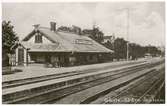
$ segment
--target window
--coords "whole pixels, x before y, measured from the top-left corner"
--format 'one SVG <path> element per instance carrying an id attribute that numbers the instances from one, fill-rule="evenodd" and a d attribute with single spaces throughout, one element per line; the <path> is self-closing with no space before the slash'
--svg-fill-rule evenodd
<path id="1" fill-rule="evenodd" d="M 76 44 L 80 44 L 91 45 L 93 44 L 91 40 L 80 39 L 76 39 L 75 42 Z"/>
<path id="2" fill-rule="evenodd" d="M 35 37 L 35 43 L 42 43 L 42 35 L 38 33 Z"/>

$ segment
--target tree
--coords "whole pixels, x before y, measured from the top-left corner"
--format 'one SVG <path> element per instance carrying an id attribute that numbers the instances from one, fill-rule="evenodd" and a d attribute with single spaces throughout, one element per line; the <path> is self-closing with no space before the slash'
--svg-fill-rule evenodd
<path id="1" fill-rule="evenodd" d="M 11 53 L 15 51 L 10 49 L 12 48 L 11 47 L 17 43 L 15 42 L 19 40 L 17 36 L 16 35 L 16 34 L 13 29 L 15 27 L 13 26 L 12 26 L 10 21 L 3 21 L 2 24 L 2 66 L 4 67 L 9 66 L 9 59 L 8 54 L 12 54 Z"/>
<path id="2" fill-rule="evenodd" d="M 134 43 L 130 43 L 129 46 L 129 55 L 132 56 L 132 60 L 137 59 L 140 57 L 144 57 L 145 51 L 144 53 L 144 48 L 138 44 Z"/>
<path id="3" fill-rule="evenodd" d="M 61 26 L 56 30 L 61 31 L 70 32 L 75 33 L 80 35 L 81 33 L 81 28 L 77 26 L 73 25 L 71 26 L 73 27 Z"/>
<path id="4" fill-rule="evenodd" d="M 20 40 L 19 39 L 16 35 L 16 33 L 14 31 L 14 26 L 10 24 L 12 23 L 9 21 L 3 21 L 2 24 L 2 49 L 6 51 L 6 53 L 12 53 L 13 51 L 11 49 L 12 46 L 15 45 L 16 41 Z"/>
<path id="5" fill-rule="evenodd" d="M 154 46 L 149 45 L 144 47 L 145 49 L 145 53 L 149 53 L 153 56 L 161 55 L 161 51 L 159 50 L 158 49 L 158 48 Z"/>
<path id="6" fill-rule="evenodd" d="M 61 31 L 65 31 L 70 32 L 70 28 L 66 26 L 61 26 L 56 30 Z"/>
<path id="7" fill-rule="evenodd" d="M 93 29 L 85 29 L 81 30 L 81 28 L 77 26 L 73 25 L 71 26 L 73 27 L 61 26 L 57 29 L 59 31 L 63 31 L 75 33 L 81 35 L 87 35 L 92 39 L 101 44 L 102 44 L 104 35 L 105 34 L 101 31 L 100 31 L 98 27 L 94 27 Z"/>
<path id="8" fill-rule="evenodd" d="M 112 43 L 109 41 L 108 41 L 103 44 L 106 48 L 107 48 L 111 50 L 114 50 L 114 43 Z"/>
<path id="9" fill-rule="evenodd" d="M 117 38 L 114 42 L 114 57 L 118 59 L 119 61 L 119 59 L 123 59 L 126 58 L 127 46 L 127 41 L 126 41 L 122 38 Z"/>
<path id="10" fill-rule="evenodd" d="M 100 31 L 98 27 L 94 27 L 93 29 L 84 29 L 82 32 L 83 35 L 89 35 L 90 38 L 96 41 L 101 44 L 102 44 L 104 35 L 105 34 L 101 31 Z"/>

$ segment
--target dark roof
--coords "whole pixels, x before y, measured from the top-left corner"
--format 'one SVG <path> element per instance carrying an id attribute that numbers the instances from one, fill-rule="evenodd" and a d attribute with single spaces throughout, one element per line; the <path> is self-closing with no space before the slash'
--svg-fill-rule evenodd
<path id="1" fill-rule="evenodd" d="M 49 28 L 41 27 L 38 28 L 39 33 L 40 33 L 47 38 L 53 42 L 53 44 L 30 44 L 25 41 L 28 41 L 32 36 L 32 32 L 34 32 L 33 30 L 29 35 L 24 38 L 22 44 L 25 48 L 29 48 L 29 51 L 35 52 L 42 51 L 49 51 L 49 52 L 53 51 L 58 52 L 58 51 L 67 52 L 101 52 L 105 53 L 108 52 L 112 53 L 113 51 L 107 48 L 100 44 L 88 37 L 83 35 L 78 35 L 73 33 L 67 32 L 56 31 L 56 32 L 51 31 Z"/>

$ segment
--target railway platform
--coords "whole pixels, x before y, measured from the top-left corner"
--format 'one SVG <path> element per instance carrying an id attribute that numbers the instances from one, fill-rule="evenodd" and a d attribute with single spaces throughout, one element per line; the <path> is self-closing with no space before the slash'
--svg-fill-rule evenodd
<path id="1" fill-rule="evenodd" d="M 19 67 L 14 67 L 11 69 L 18 69 L 23 71 L 21 72 L 16 73 L 12 74 L 4 75 L 2 77 L 2 82 L 5 82 L 15 80 L 19 80 L 28 78 L 32 78 L 37 77 L 50 75 L 55 74 L 67 73 L 68 72 L 81 71 L 93 69 L 97 69 L 103 67 L 112 66 L 119 65 L 135 63 L 147 61 L 144 59 L 140 59 L 136 61 L 120 61 L 114 62 L 102 63 L 98 64 L 86 65 L 79 66 L 69 67 L 53 68 L 49 68 L 41 67 L 37 65 L 38 66 L 29 66 L 23 67 L 25 66 Z"/>

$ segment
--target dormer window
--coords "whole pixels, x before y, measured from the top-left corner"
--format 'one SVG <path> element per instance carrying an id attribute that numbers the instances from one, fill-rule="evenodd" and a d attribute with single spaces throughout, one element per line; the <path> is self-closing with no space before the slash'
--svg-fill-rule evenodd
<path id="1" fill-rule="evenodd" d="M 80 39 L 76 39 L 75 42 L 77 44 L 83 44 L 88 45 L 92 45 L 94 43 L 90 40 Z"/>
<path id="2" fill-rule="evenodd" d="M 42 43 L 42 35 L 38 33 L 37 34 L 35 37 L 35 43 Z"/>

